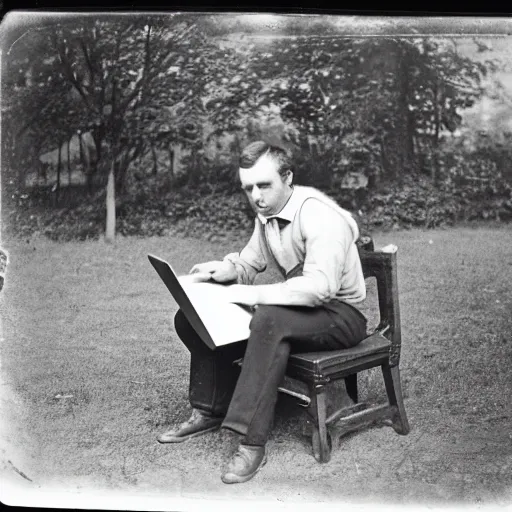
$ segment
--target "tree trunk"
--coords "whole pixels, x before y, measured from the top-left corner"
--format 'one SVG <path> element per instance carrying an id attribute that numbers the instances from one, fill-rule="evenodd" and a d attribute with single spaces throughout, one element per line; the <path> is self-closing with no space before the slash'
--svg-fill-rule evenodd
<path id="1" fill-rule="evenodd" d="M 57 207 L 59 204 L 60 187 L 61 175 L 61 161 L 62 143 L 59 143 L 58 157 L 57 170 L 57 180 L 55 194 L 55 203 Z"/>
<path id="2" fill-rule="evenodd" d="M 116 179 L 117 183 L 116 186 L 116 192 L 119 197 L 124 194 L 126 190 L 127 186 L 127 173 L 130 163 L 129 157 L 125 155 L 121 159 L 118 163 L 116 170 Z"/>
<path id="3" fill-rule="evenodd" d="M 169 158 L 169 164 L 170 186 L 174 185 L 175 178 L 174 169 L 174 159 L 175 155 L 171 145 L 170 144 L 168 148 Z"/>
<path id="4" fill-rule="evenodd" d="M 81 132 L 79 133 L 78 134 L 79 147 L 80 163 L 84 172 L 85 172 L 86 167 L 85 162 L 83 149 L 82 144 L 82 136 Z"/>
<path id="5" fill-rule="evenodd" d="M 10 165 L 14 171 L 15 189 L 19 191 L 26 189 L 26 183 L 27 169 L 23 162 L 24 158 L 28 151 L 28 145 L 30 141 L 27 144 L 26 137 L 20 137 L 19 139 L 13 138 L 8 146 L 10 146 L 11 150 L 8 158 Z M 1 132 L 3 137 L 6 130 Z M 4 173 L 2 168 L 2 175 Z"/>
<path id="6" fill-rule="evenodd" d="M 394 170 L 400 181 L 406 172 L 411 170 L 411 149 L 410 138 L 412 134 L 408 133 L 410 120 L 409 116 L 410 76 L 410 57 L 408 49 L 400 45 L 398 55 L 399 60 L 398 67 L 398 78 L 399 82 L 398 87 L 398 119 L 399 119 L 396 144 L 398 155 L 397 169 Z"/>
<path id="7" fill-rule="evenodd" d="M 70 156 L 70 145 L 71 139 L 69 138 L 67 142 L 67 160 L 68 180 L 68 192 L 69 192 L 71 185 L 71 175 Z"/>
<path id="8" fill-rule="evenodd" d="M 385 136 L 382 136 L 380 143 L 380 160 L 381 168 L 385 177 L 390 175 L 392 172 L 391 166 L 387 154 L 386 147 L 386 143 Z M 372 186 L 374 185 L 376 186 L 379 180 L 376 178 Z"/>
<path id="9" fill-rule="evenodd" d="M 114 169 L 115 177 L 115 189 L 116 193 L 120 196 L 124 193 L 125 187 L 125 181 L 126 173 L 128 165 L 128 159 L 125 153 L 121 151 L 121 153 L 116 160 Z"/>
<path id="10" fill-rule="evenodd" d="M 93 186 L 93 176 L 97 170 L 98 160 L 99 162 L 98 151 L 94 157 L 94 162 L 91 161 L 90 147 L 86 146 L 80 133 L 80 149 L 84 173 L 86 174 L 87 190 L 88 194 L 92 196 Z M 94 139 L 95 143 L 96 145 L 96 140 Z"/>
<path id="11" fill-rule="evenodd" d="M 90 196 L 92 194 L 93 188 L 93 173 L 89 170 L 86 181 L 87 181 L 87 192 Z"/>
<path id="12" fill-rule="evenodd" d="M 144 146 L 140 138 L 137 142 L 130 143 L 130 149 L 123 149 L 117 152 L 115 172 L 116 179 L 115 186 L 117 196 L 121 197 L 127 189 L 128 172 L 130 165 L 138 159 L 142 153 Z"/>
<path id="13" fill-rule="evenodd" d="M 432 148 L 431 155 L 431 176 L 433 184 L 436 185 L 438 181 L 439 177 L 439 166 L 438 151 L 439 145 L 440 123 L 440 104 L 441 98 L 439 92 L 439 80 L 437 77 L 435 84 L 433 92 L 434 106 L 434 124 L 435 122 L 434 131 Z"/>
<path id="14" fill-rule="evenodd" d="M 156 175 L 157 175 L 158 171 L 158 161 L 156 151 L 154 146 L 152 144 L 151 146 L 151 150 L 153 161 L 153 174 Z"/>
<path id="15" fill-rule="evenodd" d="M 42 177 L 44 181 L 44 185 L 47 186 L 48 182 L 48 164 L 46 163 L 42 163 L 41 168 Z"/>
<path id="16" fill-rule="evenodd" d="M 190 187 L 194 187 L 198 185 L 201 180 L 201 172 L 200 163 L 196 148 L 194 146 L 191 150 L 191 169 L 189 169 L 188 183 L 186 184 Z"/>
<path id="17" fill-rule="evenodd" d="M 89 195 L 92 193 L 92 185 L 90 164 L 90 160 L 86 154 L 84 150 L 82 137 L 82 133 L 80 132 L 78 133 L 79 149 L 79 153 L 81 168 L 86 177 L 87 187 L 87 191 Z"/>
<path id="18" fill-rule="evenodd" d="M 102 124 L 100 126 L 92 130 L 91 134 L 93 138 L 95 149 L 95 154 L 91 156 L 91 148 L 86 146 L 87 151 L 89 155 L 89 163 L 88 164 L 89 170 L 87 184 L 88 182 L 88 191 L 90 195 L 92 193 L 93 185 L 93 180 L 94 176 L 98 174 L 99 166 L 103 156 L 103 141 L 105 137 L 105 130 Z"/>
<path id="19" fill-rule="evenodd" d="M 415 146 L 416 122 L 416 118 L 414 112 L 408 110 L 407 123 L 407 146 L 406 148 L 408 161 L 410 162 L 412 172 L 413 171 L 417 171 L 417 162 Z"/>
<path id="20" fill-rule="evenodd" d="M 115 159 L 113 156 L 111 163 L 110 172 L 109 170 L 106 192 L 106 221 L 105 242 L 112 243 L 115 241 L 116 231 L 116 219 L 115 196 Z"/>

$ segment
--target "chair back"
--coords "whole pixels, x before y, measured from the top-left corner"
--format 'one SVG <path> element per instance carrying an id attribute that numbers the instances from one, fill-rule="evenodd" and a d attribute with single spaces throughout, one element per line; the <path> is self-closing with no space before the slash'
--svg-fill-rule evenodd
<path id="1" fill-rule="evenodd" d="M 399 362 L 401 346 L 401 325 L 398 292 L 397 267 L 397 250 L 396 246 L 391 246 L 389 252 L 360 250 L 359 252 L 365 279 L 372 277 L 376 278 L 380 319 L 377 330 L 391 341 L 390 354 L 390 364 L 395 366 Z"/>

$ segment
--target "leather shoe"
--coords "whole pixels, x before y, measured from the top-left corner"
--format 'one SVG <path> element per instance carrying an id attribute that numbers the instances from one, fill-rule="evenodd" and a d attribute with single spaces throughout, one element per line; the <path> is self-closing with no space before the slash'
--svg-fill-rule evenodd
<path id="1" fill-rule="evenodd" d="M 189 419 L 173 429 L 161 434 L 157 438 L 158 442 L 163 443 L 178 443 L 183 442 L 191 438 L 211 432 L 219 429 L 223 419 L 218 417 L 207 416 L 196 409 L 194 409 Z"/>
<path id="2" fill-rule="evenodd" d="M 251 479 L 267 461 L 265 450 L 265 446 L 255 446 L 243 445 L 241 444 L 229 463 L 226 471 L 221 478 L 224 483 L 228 484 L 245 482 Z"/>

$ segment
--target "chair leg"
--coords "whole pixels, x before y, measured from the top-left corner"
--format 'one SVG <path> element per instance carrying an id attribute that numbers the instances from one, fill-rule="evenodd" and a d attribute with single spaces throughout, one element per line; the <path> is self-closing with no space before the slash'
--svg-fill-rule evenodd
<path id="1" fill-rule="evenodd" d="M 324 386 L 313 386 L 312 393 L 311 411 L 314 418 L 314 424 L 312 438 L 312 445 L 314 457 L 318 462 L 325 463 L 329 461 L 331 457 L 332 442 L 326 424 L 327 413 L 326 408 L 326 392 Z"/>
<path id="2" fill-rule="evenodd" d="M 392 425 L 394 429 L 398 434 L 405 435 L 409 433 L 410 429 L 404 405 L 401 387 L 399 367 L 397 366 L 391 366 L 387 365 L 382 365 L 382 369 L 387 395 L 388 395 L 389 403 L 397 408 L 397 412 Z"/>
<path id="3" fill-rule="evenodd" d="M 352 399 L 354 403 L 358 404 L 358 379 L 357 381 L 358 374 L 356 373 L 351 375 L 350 375 L 345 378 L 345 384 L 348 396 Z"/>

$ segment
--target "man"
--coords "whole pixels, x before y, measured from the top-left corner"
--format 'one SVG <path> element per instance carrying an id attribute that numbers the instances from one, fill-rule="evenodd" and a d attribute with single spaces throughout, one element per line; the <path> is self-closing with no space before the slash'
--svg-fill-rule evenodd
<path id="1" fill-rule="evenodd" d="M 266 461 L 265 445 L 271 429 L 279 385 L 283 379 L 290 352 L 302 352 L 348 348 L 360 342 L 366 335 L 366 318 L 352 304 L 364 300 L 366 293 L 362 269 L 356 244 L 359 234 L 357 224 L 349 213 L 321 192 L 311 187 L 294 186 L 290 160 L 283 149 L 258 141 L 246 147 L 241 155 L 239 173 L 241 184 L 256 215 L 254 233 L 242 252 L 227 255 L 223 261 L 213 261 L 195 265 L 190 272 L 207 272 L 215 282 L 228 283 L 227 292 L 231 302 L 257 307 L 250 325 L 250 335 L 247 341 L 211 350 L 203 343 L 179 310 L 175 318 L 176 331 L 191 353 L 189 400 L 194 410 L 189 420 L 176 428 L 159 436 L 160 443 L 179 442 L 223 427 L 244 436 L 221 480 L 226 483 L 244 482 L 252 478 Z M 265 270 L 269 261 L 274 261 L 285 279 L 281 284 L 253 285 L 255 275 Z M 233 361 L 241 357 L 244 361 L 239 375 Z"/>

